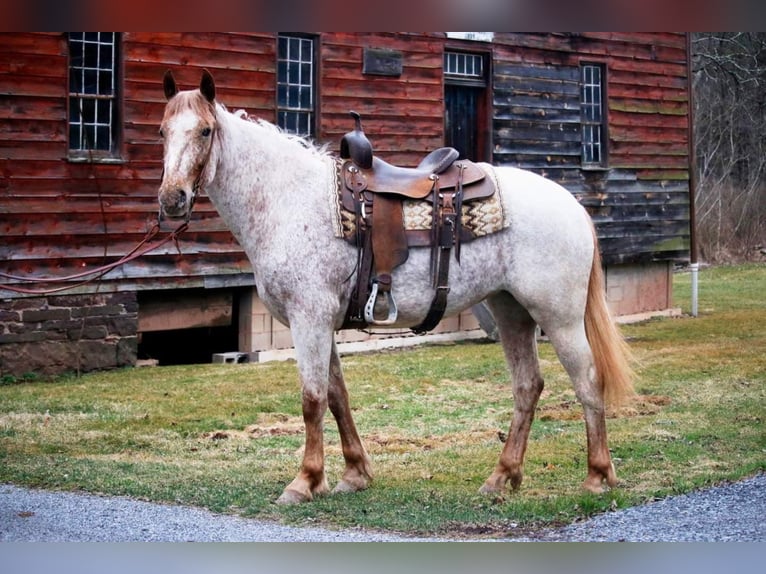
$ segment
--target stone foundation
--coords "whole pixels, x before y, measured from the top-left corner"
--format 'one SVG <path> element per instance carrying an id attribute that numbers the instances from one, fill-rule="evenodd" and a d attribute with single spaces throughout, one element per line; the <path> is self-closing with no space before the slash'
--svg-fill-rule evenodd
<path id="1" fill-rule="evenodd" d="M 135 292 L 43 297 L 0 300 L 0 375 L 20 376 L 30 373 L 49 376 L 68 372 L 81 372 L 135 365 L 137 354 L 138 307 Z"/>

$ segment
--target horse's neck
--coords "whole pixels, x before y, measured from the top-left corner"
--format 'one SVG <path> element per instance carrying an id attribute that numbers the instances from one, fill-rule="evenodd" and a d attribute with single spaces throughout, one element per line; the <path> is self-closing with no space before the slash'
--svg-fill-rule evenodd
<path id="1" fill-rule="evenodd" d="M 248 124 L 247 121 L 227 113 L 220 119 L 222 131 L 216 155 L 217 168 L 215 177 L 209 189 L 209 194 L 218 211 L 240 240 L 245 230 L 249 236 L 274 233 L 275 222 L 286 220 L 295 224 L 302 219 L 322 220 L 325 203 L 319 196 L 325 188 L 328 173 L 326 159 L 309 150 L 305 150 L 293 142 L 280 141 L 281 135 L 269 132 L 268 128 Z"/>

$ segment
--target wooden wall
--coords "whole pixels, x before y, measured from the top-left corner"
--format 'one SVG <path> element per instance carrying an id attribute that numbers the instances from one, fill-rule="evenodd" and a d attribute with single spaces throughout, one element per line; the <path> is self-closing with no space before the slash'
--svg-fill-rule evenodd
<path id="1" fill-rule="evenodd" d="M 89 269 L 130 251 L 145 235 L 156 219 L 162 152 L 158 129 L 165 102 L 161 85 L 162 74 L 170 67 L 184 88 L 197 86 L 203 66 L 215 74 L 222 100 L 232 107 L 244 107 L 273 121 L 275 47 L 272 35 L 201 33 L 126 33 L 122 35 L 122 138 L 119 161 L 107 163 L 80 163 L 67 160 L 68 65 L 65 33 L 0 35 L 0 188 L 0 260 L 6 273 L 37 276 L 63 276 Z M 178 244 L 182 254 L 171 243 L 110 273 L 99 288 L 123 290 L 227 285 L 230 277 L 236 282 L 249 282 L 250 264 L 205 197 L 195 207 L 195 220 Z M 165 223 L 163 230 L 171 230 L 176 224 Z"/>
<path id="2" fill-rule="evenodd" d="M 514 165 L 539 172 L 563 184 L 588 208 L 596 224 L 606 264 L 674 260 L 688 257 L 689 230 L 688 141 L 688 110 L 686 40 L 684 33 L 579 33 L 575 34 L 497 34 L 494 55 L 494 163 Z M 608 108 L 608 170 L 582 170 L 580 163 L 579 65 L 581 61 L 606 64 Z"/>
<path id="3" fill-rule="evenodd" d="M 0 37 L 0 270 L 21 275 L 59 276 L 81 271 L 127 252 L 144 236 L 157 215 L 156 195 L 161 173 L 161 147 L 157 132 L 165 101 L 161 86 L 162 73 L 171 67 L 182 89 L 196 86 L 203 66 L 214 73 L 220 100 L 232 109 L 241 108 L 272 121 L 275 117 L 276 35 L 269 33 L 123 33 L 122 38 L 122 125 L 121 161 L 107 164 L 70 162 L 67 157 L 67 53 L 64 33 L 6 33 Z M 688 189 L 686 61 L 684 34 L 497 34 L 491 47 L 493 78 L 492 146 L 494 163 L 532 168 L 561 182 L 587 206 L 595 219 L 607 263 L 671 260 L 688 256 Z M 320 35 L 318 140 L 337 149 L 340 136 L 351 128 L 349 109 L 360 111 L 376 152 L 392 162 L 414 166 L 426 152 L 444 143 L 442 55 L 446 41 L 443 34 L 324 33 Z M 224 287 L 250 284 L 248 261 L 204 197 L 195 208 L 195 219 L 179 243 L 181 256 L 172 243 L 109 274 L 100 289 L 140 290 L 176 287 Z M 610 165 L 609 171 L 582 171 L 579 165 L 579 116 L 577 68 L 581 59 L 607 63 Z M 366 47 L 398 50 L 402 55 L 402 74 L 396 78 L 362 74 L 363 54 Z M 475 44 L 450 41 L 450 45 L 471 49 Z"/>
<path id="4" fill-rule="evenodd" d="M 403 165 L 415 166 L 426 153 L 444 144 L 443 40 L 436 35 L 382 33 L 370 34 L 348 33 L 326 33 L 321 35 L 321 62 L 319 88 L 322 114 L 318 137 L 337 151 L 341 136 L 351 130 L 353 124 L 348 112 L 354 110 L 362 114 L 364 128 L 373 143 L 374 151 L 388 161 Z M 364 48 L 395 50 L 402 54 L 402 76 L 382 76 L 362 73 Z"/>

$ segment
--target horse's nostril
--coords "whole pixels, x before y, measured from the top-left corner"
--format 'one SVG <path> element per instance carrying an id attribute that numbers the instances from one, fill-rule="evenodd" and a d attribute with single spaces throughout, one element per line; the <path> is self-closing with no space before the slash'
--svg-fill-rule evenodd
<path id="1" fill-rule="evenodd" d="M 186 203 L 186 195 L 183 189 L 178 189 L 176 190 L 177 194 L 176 204 L 179 208 L 180 207 L 184 206 Z"/>

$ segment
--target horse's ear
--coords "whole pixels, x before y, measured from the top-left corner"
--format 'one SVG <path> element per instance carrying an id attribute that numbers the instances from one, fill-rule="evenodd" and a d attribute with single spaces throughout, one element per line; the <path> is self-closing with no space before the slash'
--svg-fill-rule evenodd
<path id="1" fill-rule="evenodd" d="M 164 75 L 163 79 L 163 83 L 164 93 L 167 100 L 170 100 L 178 91 L 176 83 L 173 75 L 171 70 L 167 70 Z"/>
<path id="2" fill-rule="evenodd" d="M 207 100 L 212 103 L 215 98 L 215 85 L 214 80 L 211 74 L 207 69 L 203 69 L 202 76 L 200 84 L 200 91 Z"/>

